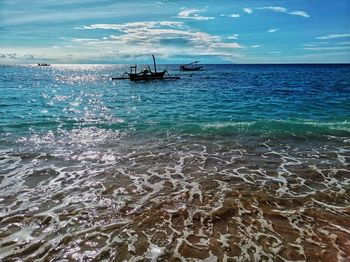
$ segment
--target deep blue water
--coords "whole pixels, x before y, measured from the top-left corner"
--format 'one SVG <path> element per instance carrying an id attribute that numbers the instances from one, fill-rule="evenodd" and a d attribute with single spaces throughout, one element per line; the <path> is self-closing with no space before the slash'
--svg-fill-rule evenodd
<path id="1" fill-rule="evenodd" d="M 223 257 L 237 261 L 261 261 L 279 259 L 286 261 L 330 261 L 336 257 L 345 261 L 349 258 L 350 156 L 350 65 L 204 65 L 204 71 L 183 73 L 174 65 L 158 65 L 181 79 L 177 80 L 144 82 L 112 81 L 112 77 L 120 76 L 129 69 L 127 65 L 54 65 L 50 67 L 23 65 L 0 65 L 0 260 L 17 261 L 138 261 L 168 261 L 172 259 L 184 261 L 223 261 Z"/>

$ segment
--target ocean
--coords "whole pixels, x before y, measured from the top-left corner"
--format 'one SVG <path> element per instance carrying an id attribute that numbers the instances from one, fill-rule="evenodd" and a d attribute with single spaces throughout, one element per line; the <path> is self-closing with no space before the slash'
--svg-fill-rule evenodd
<path id="1" fill-rule="evenodd" d="M 112 81 L 111 79 L 129 70 L 128 65 L 55 65 L 48 67 L 28 65 L 0 65 L 0 261 L 350 261 L 350 65 L 204 65 L 204 70 L 199 72 L 179 72 L 179 65 L 158 65 L 159 70 L 164 68 L 181 79 L 148 82 Z"/>

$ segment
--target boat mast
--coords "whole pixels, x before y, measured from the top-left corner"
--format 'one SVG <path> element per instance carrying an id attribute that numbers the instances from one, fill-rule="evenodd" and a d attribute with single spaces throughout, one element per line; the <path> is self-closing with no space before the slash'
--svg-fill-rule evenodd
<path id="1" fill-rule="evenodd" d="M 152 54 L 154 66 L 155 74 L 157 72 L 156 68 L 156 64 L 154 55 Z"/>

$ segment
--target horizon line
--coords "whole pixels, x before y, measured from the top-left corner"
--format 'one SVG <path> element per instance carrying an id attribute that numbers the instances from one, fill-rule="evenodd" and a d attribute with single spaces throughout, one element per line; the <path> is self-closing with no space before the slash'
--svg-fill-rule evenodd
<path id="1" fill-rule="evenodd" d="M 334 65 L 350 65 L 350 62 L 275 62 L 277 63 L 269 62 L 263 62 L 261 63 L 212 63 L 202 64 L 201 62 L 201 65 Z M 137 64 L 142 65 L 151 64 L 149 63 L 52 63 L 48 64 L 51 66 L 60 65 L 133 65 Z M 5 66 L 24 65 L 31 65 L 38 66 L 38 63 L 0 63 L 0 66 Z M 157 63 L 157 65 L 183 65 L 180 63 Z"/>

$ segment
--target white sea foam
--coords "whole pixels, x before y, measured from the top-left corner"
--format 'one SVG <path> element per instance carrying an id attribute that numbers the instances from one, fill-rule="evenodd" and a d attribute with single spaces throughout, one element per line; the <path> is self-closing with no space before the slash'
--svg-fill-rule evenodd
<path id="1" fill-rule="evenodd" d="M 174 136 L 168 136 L 168 146 L 154 142 L 147 144 L 123 144 L 123 135 L 115 131 L 85 128 L 77 130 L 54 132 L 17 140 L 22 145 L 33 146 L 30 154 L 20 154 L 10 151 L 1 151 L 0 165 L 6 173 L 0 183 L 2 193 L 1 214 L 6 219 L 1 221 L 18 229 L 3 241 L 16 241 L 16 245 L 31 246 L 16 236 L 36 235 L 33 241 L 44 241 L 43 245 L 59 257 L 64 255 L 68 259 L 94 259 L 103 254 L 111 259 L 123 250 L 130 261 L 166 259 L 172 256 L 186 262 L 190 254 L 194 261 L 237 260 L 277 258 L 287 261 L 291 260 L 284 248 L 290 250 L 300 260 L 306 259 L 309 251 L 308 244 L 317 245 L 320 249 L 335 248 L 340 258 L 345 257 L 347 251 L 333 240 L 349 233 L 345 225 L 337 222 L 337 216 L 344 218 L 349 206 L 347 184 L 347 148 L 336 146 L 323 147 L 321 143 L 308 148 L 308 144 L 295 146 L 292 141 L 278 142 L 272 140 L 255 142 L 260 146 L 253 147 L 240 141 L 223 140 L 214 142 L 197 140 L 193 142 L 183 141 Z M 336 233 L 330 237 L 318 229 L 326 224 L 321 216 L 311 212 L 321 212 L 318 207 L 329 216 L 333 217 L 334 223 L 325 225 Z M 10 256 L 9 249 L 1 248 L 3 258 Z M 53 239 L 51 248 L 45 241 L 46 236 Z M 15 214 L 26 212 L 31 215 L 19 217 Z M 333 195 L 332 201 L 326 197 L 329 192 Z M 94 249 L 94 245 L 101 247 L 100 253 Z M 10 227 L 4 226 L 3 230 L 10 233 Z M 94 238 L 92 232 L 102 235 Z M 326 240 L 322 243 L 320 233 Z M 290 243 L 286 242 L 287 237 L 291 237 Z M 15 192 L 16 198 L 10 198 Z M 39 254 L 39 249 L 32 254 Z"/>

